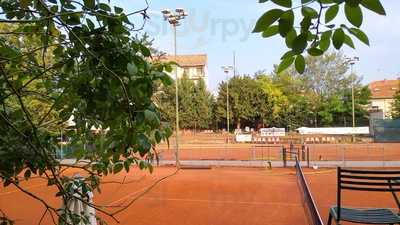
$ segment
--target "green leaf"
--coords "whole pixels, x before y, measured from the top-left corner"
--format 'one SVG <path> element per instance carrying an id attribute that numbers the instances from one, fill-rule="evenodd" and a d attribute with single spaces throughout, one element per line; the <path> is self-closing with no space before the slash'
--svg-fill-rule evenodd
<path id="1" fill-rule="evenodd" d="M 307 34 L 307 40 L 310 41 L 314 41 L 316 37 L 317 36 L 310 31 L 308 31 Z"/>
<path id="2" fill-rule="evenodd" d="M 280 17 L 284 12 L 283 10 L 277 9 L 273 9 L 269 11 L 268 11 L 260 17 L 256 24 L 254 29 L 253 32 L 256 33 L 261 32 L 265 30 L 271 25 L 279 19 Z"/>
<path id="3" fill-rule="evenodd" d="M 272 2 L 280 6 L 290 8 L 292 7 L 292 0 L 271 0 Z"/>
<path id="4" fill-rule="evenodd" d="M 160 79 L 163 84 L 164 85 L 168 86 L 172 84 L 173 83 L 173 79 L 168 75 L 166 74 L 162 74 L 164 75 L 160 77 Z"/>
<path id="5" fill-rule="evenodd" d="M 292 49 L 293 53 L 296 55 L 303 53 L 303 52 L 307 46 L 307 34 L 302 33 L 293 40 L 293 44 Z"/>
<path id="6" fill-rule="evenodd" d="M 279 20 L 279 32 L 282 37 L 285 37 L 288 32 L 292 29 L 293 29 L 294 19 L 294 15 L 292 10 L 289 10 L 283 14 Z"/>
<path id="7" fill-rule="evenodd" d="M 131 163 L 132 162 L 128 159 L 129 160 L 125 160 L 123 164 L 124 167 L 126 172 L 129 172 Z"/>
<path id="8" fill-rule="evenodd" d="M 146 168 L 146 165 L 144 161 L 140 161 L 139 163 L 139 167 L 141 171 L 142 170 Z"/>
<path id="9" fill-rule="evenodd" d="M 303 74 L 305 69 L 305 60 L 303 56 L 302 55 L 298 55 L 296 58 L 295 63 L 295 67 L 298 73 Z"/>
<path id="10" fill-rule="evenodd" d="M 131 75 L 136 75 L 138 71 L 138 70 L 135 64 L 133 63 L 129 63 L 127 64 L 127 68 L 129 75 L 133 76 Z"/>
<path id="11" fill-rule="evenodd" d="M 157 143 L 161 143 L 160 142 L 162 139 L 162 133 L 158 130 L 156 130 L 155 133 L 155 138 Z"/>
<path id="12" fill-rule="evenodd" d="M 105 11 L 106 11 L 110 12 L 111 10 L 110 6 L 109 5 L 104 3 L 100 3 L 99 6 L 99 8 Z"/>
<path id="13" fill-rule="evenodd" d="M 379 0 L 362 0 L 360 3 L 362 6 L 378 14 L 382 15 L 386 15 L 385 9 L 384 8 Z"/>
<path id="14" fill-rule="evenodd" d="M 353 7 L 346 3 L 345 6 L 345 14 L 348 21 L 352 24 L 357 27 L 360 27 L 362 23 L 363 19 L 363 15 L 360 6 Z"/>
<path id="15" fill-rule="evenodd" d="M 91 20 L 87 18 L 86 21 L 87 24 L 90 30 L 94 30 L 95 29 L 95 25 Z"/>
<path id="16" fill-rule="evenodd" d="M 337 16 L 339 9 L 339 5 L 335 4 L 335 5 L 329 7 L 325 14 L 325 23 L 329 23 L 331 21 Z"/>
<path id="17" fill-rule="evenodd" d="M 356 37 L 365 44 L 369 46 L 369 41 L 368 37 L 362 30 L 355 28 L 351 28 L 350 27 L 349 32 Z"/>
<path id="18" fill-rule="evenodd" d="M 330 30 L 328 31 L 326 31 L 322 33 L 321 38 L 319 44 L 319 48 L 323 51 L 325 51 L 329 49 L 331 41 L 332 31 Z"/>
<path id="19" fill-rule="evenodd" d="M 270 0 L 259 0 L 259 3 L 264 3 Z"/>
<path id="20" fill-rule="evenodd" d="M 279 29 L 278 25 L 274 25 L 269 27 L 264 31 L 263 30 L 262 37 L 265 38 L 270 37 L 275 35 L 279 33 Z"/>
<path id="21" fill-rule="evenodd" d="M 302 9 L 302 14 L 304 17 L 317 18 L 318 16 L 318 12 L 312 8 L 307 6 L 303 6 Z"/>
<path id="22" fill-rule="evenodd" d="M 293 52 L 291 51 L 289 51 L 285 53 L 281 58 L 281 60 L 285 59 L 286 58 L 294 56 Z"/>
<path id="23" fill-rule="evenodd" d="M 140 46 L 141 48 L 140 49 L 142 54 L 143 54 L 144 57 L 150 57 L 151 56 L 151 52 L 150 52 L 149 48 L 145 47 L 147 46 L 142 45 Z"/>
<path id="24" fill-rule="evenodd" d="M 25 180 L 28 180 L 31 176 L 31 170 L 27 169 L 24 174 L 24 176 Z"/>
<path id="25" fill-rule="evenodd" d="M 148 168 L 150 173 L 153 173 L 154 169 L 152 164 L 148 163 Z"/>
<path id="26" fill-rule="evenodd" d="M 286 69 L 291 65 L 293 64 L 295 58 L 292 56 L 290 57 L 288 57 L 282 60 L 278 67 L 277 73 L 280 73 Z"/>
<path id="27" fill-rule="evenodd" d="M 79 25 L 81 23 L 80 18 L 81 14 L 79 13 L 73 13 L 75 14 L 71 14 L 66 17 L 65 22 L 66 23 L 69 25 Z"/>
<path id="28" fill-rule="evenodd" d="M 344 42 L 345 35 L 343 30 L 341 29 L 343 28 L 339 28 L 338 30 L 337 28 L 333 34 L 332 39 L 333 44 L 336 49 L 340 49 L 342 46 Z"/>
<path id="29" fill-rule="evenodd" d="M 124 167 L 122 162 L 117 162 L 119 163 L 114 164 L 113 171 L 114 174 L 116 174 L 120 172 Z"/>
<path id="30" fill-rule="evenodd" d="M 94 9 L 95 7 L 95 0 L 84 0 L 84 6 L 90 9 Z"/>
<path id="31" fill-rule="evenodd" d="M 158 117 L 155 112 L 149 110 L 145 110 L 144 113 L 145 120 L 149 122 L 151 124 L 156 125 L 154 126 L 159 126 L 160 121 L 159 121 Z"/>
<path id="32" fill-rule="evenodd" d="M 355 48 L 354 44 L 352 40 L 349 36 L 345 34 L 344 43 L 350 47 L 354 49 L 355 49 Z"/>
<path id="33" fill-rule="evenodd" d="M 361 0 L 342 0 L 342 2 L 344 1 L 345 3 L 350 5 L 352 7 L 356 7 L 360 4 Z M 336 0 L 334 1 L 338 1 L 340 0 Z"/>
<path id="34" fill-rule="evenodd" d="M 122 8 L 115 6 L 114 5 L 114 9 L 115 13 L 120 14 L 123 12 L 123 8 Z"/>
<path id="35" fill-rule="evenodd" d="M 308 3 L 309 2 L 313 0 L 301 0 L 301 3 L 304 4 Z"/>
<path id="36" fill-rule="evenodd" d="M 28 8 L 31 3 L 31 0 L 20 0 L 20 6 L 25 9 Z"/>
<path id="37" fill-rule="evenodd" d="M 285 42 L 288 48 L 292 48 L 294 39 L 297 37 L 297 33 L 295 29 L 290 30 L 292 31 L 288 31 L 290 32 L 286 35 Z"/>
<path id="38" fill-rule="evenodd" d="M 311 27 L 312 22 L 310 17 L 304 17 L 300 24 L 301 26 L 301 33 L 305 33 L 309 31 L 310 25 Z"/>
<path id="39" fill-rule="evenodd" d="M 316 48 L 312 48 L 308 49 L 308 54 L 310 54 L 312 56 L 319 56 L 323 54 L 324 52 L 323 50 Z"/>
<path id="40" fill-rule="evenodd" d="M 151 147 L 151 143 L 149 141 L 148 137 L 146 135 L 142 134 L 141 133 L 138 137 L 138 144 L 140 156 L 145 156 L 145 154 L 149 151 Z"/>

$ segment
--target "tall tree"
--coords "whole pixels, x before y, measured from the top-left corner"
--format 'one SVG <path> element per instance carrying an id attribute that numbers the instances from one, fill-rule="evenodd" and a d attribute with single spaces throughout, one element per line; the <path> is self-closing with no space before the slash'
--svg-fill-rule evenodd
<path id="1" fill-rule="evenodd" d="M 195 129 L 200 128 L 204 129 L 209 128 L 212 123 L 212 107 L 213 97 L 208 91 L 203 80 L 194 81 L 189 79 L 187 75 L 184 74 L 182 78 L 179 79 L 179 90 L 178 95 L 179 101 L 180 127 L 190 129 Z M 175 84 L 168 86 L 162 86 L 160 91 L 157 95 L 158 101 L 162 112 L 162 116 L 165 121 L 175 121 Z"/>
<path id="2" fill-rule="evenodd" d="M 399 91 L 395 94 L 394 99 L 394 101 L 392 107 L 392 118 L 395 119 L 400 119 L 400 91 Z"/>
<path id="3" fill-rule="evenodd" d="M 273 81 L 272 77 L 262 72 L 256 74 L 256 80 L 259 84 L 263 92 L 270 97 L 270 113 L 264 113 L 264 120 L 265 126 L 273 126 L 278 127 L 282 124 L 285 119 L 283 115 L 289 105 L 289 101 L 288 96 L 284 94 L 283 90 Z"/>
<path id="4" fill-rule="evenodd" d="M 284 72 L 272 74 L 271 79 L 275 87 L 279 88 L 288 100 L 288 109 L 296 108 L 298 104 L 302 104 L 303 110 L 296 110 L 292 111 L 288 110 L 280 116 L 282 120 L 281 126 L 289 127 L 289 121 L 296 121 L 295 125 L 306 126 L 350 126 L 352 118 L 351 85 L 354 85 L 355 93 L 355 103 L 356 125 L 364 125 L 368 119 L 368 113 L 365 109 L 368 104 L 369 97 L 368 88 L 361 84 L 361 78 L 354 74 L 348 75 L 349 64 L 345 57 L 340 53 L 328 53 L 320 57 L 309 57 L 305 58 L 306 65 L 304 73 L 300 74 L 292 67 Z M 302 115 L 292 115 L 297 112 Z M 294 117 L 298 119 L 286 119 Z"/>
<path id="5" fill-rule="evenodd" d="M 137 164 L 140 168 L 152 170 L 152 161 L 154 157 L 153 147 L 162 140 L 168 138 L 172 132 L 167 125 L 160 123 L 159 112 L 152 100 L 155 82 L 161 82 L 166 86 L 172 81 L 164 71 L 171 71 L 171 65 L 150 61 L 150 49 L 134 36 L 143 25 L 131 22 L 130 17 L 137 15 L 147 20 L 147 7 L 136 12 L 126 13 L 122 8 L 95 0 L 75 1 L 54 0 L 47 1 L 23 0 L 25 1 L 0 1 L 1 24 L 15 24 L 9 29 L 0 29 L 0 50 L 0 177 L 4 186 L 13 186 L 36 199 L 41 199 L 19 184 L 22 179 L 28 180 L 34 175 L 47 180 L 47 184 L 57 190 L 56 195 L 64 204 L 77 198 L 77 190 L 83 196 L 100 188 L 100 178 L 111 173 L 117 173 L 124 169 L 129 172 L 131 165 Z M 86 159 L 83 163 L 67 164 L 55 159 L 58 141 L 49 128 L 60 129 L 70 118 L 74 118 L 74 127 L 67 132 L 71 144 L 77 147 L 74 155 L 77 160 Z M 49 214 L 61 224 L 78 224 L 86 219 L 81 215 L 75 214 L 66 207 L 62 208 L 40 200 L 45 209 L 43 215 Z M 88 175 L 83 179 L 73 179 L 62 172 L 69 167 L 80 168 Z M 99 205 L 90 203 L 85 198 L 79 199 L 91 205 L 99 212 L 116 220 L 115 215 L 121 212 L 123 208 L 110 213 Z M 11 218 L 1 214 L 0 219 L 1 224 L 11 223 Z M 100 128 L 100 135 L 91 131 L 93 127 Z M 86 145 L 93 146 L 90 152 L 85 149 Z"/>
<path id="6" fill-rule="evenodd" d="M 228 81 L 229 89 L 229 110 L 230 120 L 237 128 L 241 128 L 244 125 L 248 125 L 254 127 L 260 124 L 269 122 L 264 118 L 268 118 L 272 111 L 271 100 L 269 96 L 262 89 L 260 84 L 254 79 L 249 76 L 235 76 Z M 219 89 L 215 112 L 223 124 L 226 125 L 226 101 L 227 91 L 226 83 L 222 82 L 219 87 Z"/>

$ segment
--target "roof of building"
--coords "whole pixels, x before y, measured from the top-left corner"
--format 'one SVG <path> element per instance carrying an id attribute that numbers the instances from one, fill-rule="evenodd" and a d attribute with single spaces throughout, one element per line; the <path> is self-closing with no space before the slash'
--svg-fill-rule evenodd
<path id="1" fill-rule="evenodd" d="M 174 56 L 168 55 L 162 57 L 162 60 L 169 61 L 173 61 L 177 63 L 178 63 L 179 66 L 184 67 L 203 66 L 207 65 L 207 55 L 205 54 L 199 54 L 195 55 L 180 55 L 176 56 L 176 59 Z"/>
<path id="2" fill-rule="evenodd" d="M 371 98 L 374 99 L 389 99 L 393 98 L 395 94 L 399 91 L 400 87 L 400 81 L 399 79 L 397 80 L 387 80 L 375 81 L 369 84 L 369 87 L 371 91 Z"/>

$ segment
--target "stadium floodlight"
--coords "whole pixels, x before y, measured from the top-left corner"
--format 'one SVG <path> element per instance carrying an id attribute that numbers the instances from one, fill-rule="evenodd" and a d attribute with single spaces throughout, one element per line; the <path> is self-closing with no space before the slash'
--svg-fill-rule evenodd
<path id="1" fill-rule="evenodd" d="M 223 66 L 221 67 L 225 73 L 229 73 L 229 71 L 233 70 L 233 66 Z"/>
<path id="2" fill-rule="evenodd" d="M 174 12 L 168 9 L 165 9 L 161 11 L 164 16 L 164 20 L 169 22 L 168 23 L 172 25 L 174 33 L 174 58 L 176 62 L 177 52 L 177 36 L 176 27 L 180 25 L 180 20 L 182 20 L 188 15 L 186 11 L 182 8 L 177 8 Z M 180 168 L 179 153 L 179 100 L 178 96 L 179 92 L 178 85 L 178 76 L 177 67 L 174 72 L 175 74 L 175 100 L 176 126 L 176 130 L 175 139 L 176 137 L 175 146 L 175 152 L 176 164 L 177 168 Z"/>
<path id="3" fill-rule="evenodd" d="M 170 10 L 169 9 L 165 9 L 161 11 L 164 17 L 164 20 L 169 20 L 167 19 L 171 16 L 169 15 L 172 15 Z"/>
<path id="4" fill-rule="evenodd" d="M 227 118 L 226 116 L 227 124 L 227 129 L 228 135 L 230 130 L 229 119 L 229 81 L 228 76 L 229 72 L 233 70 L 234 69 L 233 66 L 221 66 L 222 69 L 226 75 L 227 82 L 226 83 L 226 91 L 227 89 L 226 96 L 226 112 Z"/>

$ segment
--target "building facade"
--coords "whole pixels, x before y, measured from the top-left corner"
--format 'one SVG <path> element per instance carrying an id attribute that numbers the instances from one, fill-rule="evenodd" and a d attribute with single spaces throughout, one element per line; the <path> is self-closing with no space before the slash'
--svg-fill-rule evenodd
<path id="1" fill-rule="evenodd" d="M 205 84 L 208 89 L 208 76 L 207 55 L 205 54 L 200 54 L 196 55 L 184 55 L 172 56 L 168 55 L 163 57 L 162 60 L 165 61 L 173 61 L 177 63 L 178 65 L 171 73 L 171 77 L 175 79 L 175 69 L 177 70 L 178 79 L 182 77 L 185 73 L 188 77 L 188 78 L 196 82 L 201 79 L 204 80 Z"/>
<path id="2" fill-rule="evenodd" d="M 391 118 L 392 110 L 392 105 L 394 102 L 394 98 L 395 94 L 399 91 L 400 85 L 400 81 L 399 79 L 397 80 L 386 80 L 376 81 L 369 84 L 369 88 L 371 92 L 371 106 L 370 110 L 376 113 L 377 112 L 382 112 L 381 114 L 383 118 L 379 118 L 382 119 L 389 119 Z"/>

